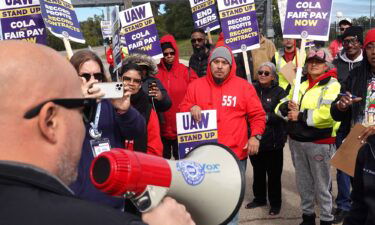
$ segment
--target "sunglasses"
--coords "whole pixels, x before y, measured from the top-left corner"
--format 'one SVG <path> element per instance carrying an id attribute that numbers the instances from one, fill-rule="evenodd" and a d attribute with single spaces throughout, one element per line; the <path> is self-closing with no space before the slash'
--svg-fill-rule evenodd
<path id="1" fill-rule="evenodd" d="M 140 79 L 133 79 L 129 77 L 125 76 L 122 76 L 122 81 L 125 82 L 130 82 L 128 83 L 132 82 L 136 84 L 140 84 L 142 80 Z"/>
<path id="2" fill-rule="evenodd" d="M 96 104 L 96 99 L 82 98 L 68 98 L 64 99 L 51 99 L 43 102 L 39 104 L 33 108 L 29 110 L 24 114 L 24 118 L 27 119 L 31 119 L 37 116 L 40 112 L 42 108 L 45 104 L 49 102 L 53 102 L 54 104 L 59 105 L 63 107 L 68 109 L 83 108 L 82 110 L 82 114 L 84 122 L 87 123 L 93 121 L 94 113 L 96 108 L 97 102 Z"/>
<path id="3" fill-rule="evenodd" d="M 349 46 L 349 44 L 355 45 L 359 43 L 358 42 L 357 37 L 351 39 L 347 39 L 343 40 L 342 45 L 345 46 Z"/>
<path id="4" fill-rule="evenodd" d="M 89 81 L 90 80 L 92 76 L 97 80 L 99 81 L 103 81 L 104 79 L 104 74 L 102 73 L 94 73 L 92 74 L 88 73 L 84 73 L 79 75 L 81 77 L 83 77 L 87 80 L 85 81 Z"/>
<path id="5" fill-rule="evenodd" d="M 201 38 L 196 38 L 198 39 L 191 39 L 191 43 L 193 44 L 197 42 L 199 43 L 203 41 L 205 39 Z"/>
<path id="6" fill-rule="evenodd" d="M 270 74 L 270 72 L 269 71 L 265 71 L 259 70 L 258 73 L 258 75 L 263 75 L 264 73 L 265 76 L 269 76 Z"/>
<path id="7" fill-rule="evenodd" d="M 341 32 L 343 32 L 348 28 L 339 28 Z"/>
<path id="8" fill-rule="evenodd" d="M 168 52 L 164 53 L 163 52 L 164 57 L 166 57 L 170 55 L 173 56 L 175 55 L 175 52 L 171 52 L 167 53 Z"/>

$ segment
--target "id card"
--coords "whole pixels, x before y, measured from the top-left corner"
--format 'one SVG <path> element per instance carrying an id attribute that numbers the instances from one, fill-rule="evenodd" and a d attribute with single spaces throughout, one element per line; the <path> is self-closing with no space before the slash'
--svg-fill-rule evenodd
<path id="1" fill-rule="evenodd" d="M 94 158 L 98 156 L 100 154 L 107 151 L 110 151 L 111 148 L 109 139 L 108 138 L 104 138 L 95 140 L 97 139 L 90 140 L 90 143 Z"/>

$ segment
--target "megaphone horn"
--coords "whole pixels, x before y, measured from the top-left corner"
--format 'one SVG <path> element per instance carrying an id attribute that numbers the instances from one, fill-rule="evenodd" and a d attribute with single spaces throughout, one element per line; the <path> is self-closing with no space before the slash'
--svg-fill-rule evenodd
<path id="1" fill-rule="evenodd" d="M 214 143 L 200 145 L 195 148 L 187 155 L 185 159 L 177 161 L 169 160 L 137 152 L 120 149 L 116 149 L 100 154 L 93 162 L 90 169 L 91 180 L 95 187 L 113 196 L 123 196 L 131 199 L 132 201 L 141 212 L 145 212 L 158 205 L 164 196 L 168 195 L 184 205 L 190 213 L 194 221 L 198 224 L 210 225 L 227 224 L 237 213 L 243 201 L 245 189 L 245 171 L 240 169 L 239 161 L 235 155 L 230 149 L 223 145 Z"/>

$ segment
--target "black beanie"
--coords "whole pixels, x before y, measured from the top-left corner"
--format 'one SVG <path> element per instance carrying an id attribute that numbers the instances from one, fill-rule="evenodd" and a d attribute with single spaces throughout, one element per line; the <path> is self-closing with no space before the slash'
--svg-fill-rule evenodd
<path id="1" fill-rule="evenodd" d="M 175 50 L 173 46 L 170 42 L 166 42 L 161 44 L 162 51 L 163 51 L 168 48 L 171 48 Z"/>
<path id="2" fill-rule="evenodd" d="M 357 37 L 357 39 L 363 46 L 363 31 L 362 27 L 356 26 L 352 26 L 348 28 L 347 28 L 344 33 L 343 32 L 342 39 L 343 39 L 349 36 Z"/>

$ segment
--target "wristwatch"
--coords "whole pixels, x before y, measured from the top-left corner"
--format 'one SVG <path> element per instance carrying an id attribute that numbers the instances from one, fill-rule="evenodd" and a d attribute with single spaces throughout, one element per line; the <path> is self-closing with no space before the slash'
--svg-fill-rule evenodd
<path id="1" fill-rule="evenodd" d="M 253 136 L 259 141 L 262 139 L 262 135 L 258 134 L 258 135 Z"/>

